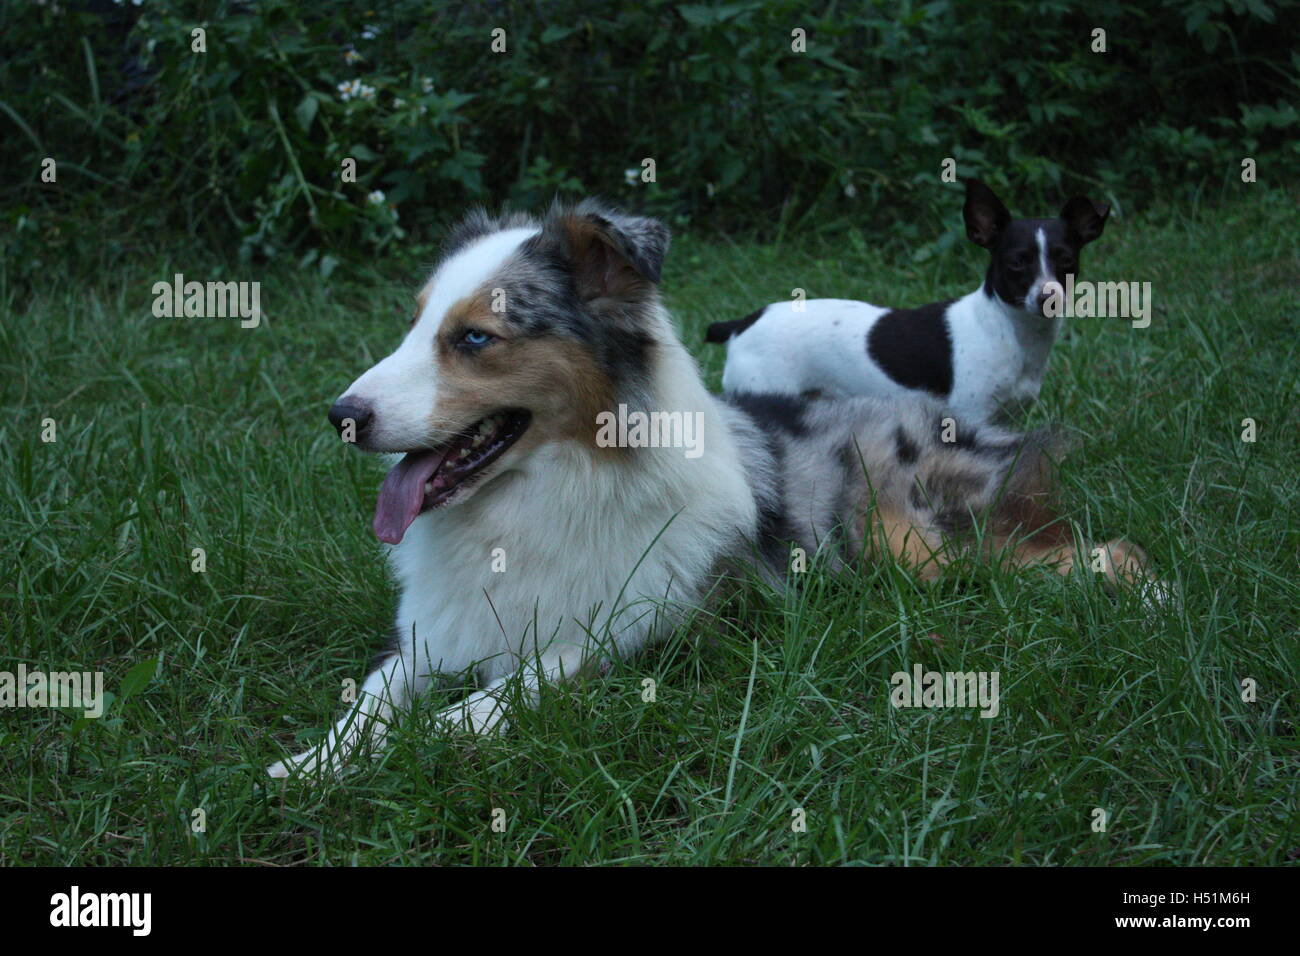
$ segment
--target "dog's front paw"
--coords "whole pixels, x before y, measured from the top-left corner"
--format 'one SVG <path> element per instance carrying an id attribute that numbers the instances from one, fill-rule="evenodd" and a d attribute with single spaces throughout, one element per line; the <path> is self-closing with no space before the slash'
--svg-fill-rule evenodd
<path id="1" fill-rule="evenodd" d="M 1141 583 L 1141 599 L 1144 607 L 1149 615 L 1154 617 L 1165 611 L 1176 610 L 1180 607 L 1181 603 L 1179 591 L 1173 583 L 1153 578 Z"/>
<path id="2" fill-rule="evenodd" d="M 315 751 L 308 751 L 277 762 L 267 768 L 267 774 L 273 778 L 285 778 L 298 773 L 312 773 L 320 763 Z"/>
<path id="3" fill-rule="evenodd" d="M 341 776 L 345 768 L 343 756 L 337 749 L 327 755 L 321 747 L 279 761 L 267 768 L 267 773 L 270 777 L 283 779 L 293 776 L 300 777 L 314 775 L 322 769 L 335 776 Z"/>
<path id="4" fill-rule="evenodd" d="M 471 694 L 460 703 L 438 711 L 434 719 L 440 728 L 448 732 L 465 732 L 480 736 L 484 736 L 507 729 L 506 703 L 488 691 L 478 691 Z"/>

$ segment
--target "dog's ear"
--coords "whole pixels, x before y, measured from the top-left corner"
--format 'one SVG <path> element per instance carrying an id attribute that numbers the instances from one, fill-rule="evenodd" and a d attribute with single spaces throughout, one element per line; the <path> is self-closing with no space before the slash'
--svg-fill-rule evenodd
<path id="1" fill-rule="evenodd" d="M 628 298 L 644 294 L 659 281 L 670 240 L 669 229 L 656 219 L 625 215 L 591 200 L 585 200 L 575 207 L 554 207 L 543 230 L 556 240 L 573 267 L 579 295 L 585 301 L 601 298 Z"/>
<path id="2" fill-rule="evenodd" d="M 1060 214 L 1060 218 L 1065 221 L 1069 235 L 1080 245 L 1086 244 L 1101 236 L 1110 208 L 1106 203 L 1095 203 L 1083 196 L 1075 196 L 1067 201 Z"/>
<path id="3" fill-rule="evenodd" d="M 963 212 L 968 238 L 973 242 L 984 248 L 991 248 L 999 234 L 1011 220 L 1010 213 L 991 188 L 978 179 L 966 178 L 965 182 L 966 188 L 966 197 Z"/>

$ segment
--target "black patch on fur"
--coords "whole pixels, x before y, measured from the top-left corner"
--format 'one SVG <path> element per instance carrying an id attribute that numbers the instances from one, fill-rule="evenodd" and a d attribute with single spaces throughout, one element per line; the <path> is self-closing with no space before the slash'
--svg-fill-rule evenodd
<path id="1" fill-rule="evenodd" d="M 854 442 L 850 440 L 840 445 L 835 454 L 837 462 L 844 471 L 846 480 L 852 477 L 855 470 L 861 468 L 860 457 Z"/>
<path id="2" fill-rule="evenodd" d="M 707 327 L 705 341 L 711 343 L 721 343 L 745 331 L 763 316 L 766 306 L 753 312 L 742 319 L 712 323 Z"/>
<path id="3" fill-rule="evenodd" d="M 912 484 L 909 494 L 909 500 L 912 507 L 918 510 L 925 510 L 928 506 L 928 502 L 923 485 L 918 481 Z"/>
<path id="4" fill-rule="evenodd" d="M 851 438 L 836 448 L 835 459 L 842 472 L 833 504 L 832 513 L 840 522 L 834 532 L 839 538 L 840 557 L 848 565 L 853 565 L 859 557 L 852 545 L 852 537 L 843 525 L 844 520 L 850 511 L 850 494 L 858 488 L 855 479 L 864 475 L 864 465 L 855 440 Z"/>
<path id="5" fill-rule="evenodd" d="M 767 433 L 773 427 L 778 428 L 795 437 L 800 437 L 808 432 L 803 416 L 808 402 L 800 397 L 780 394 L 743 392 L 726 395 L 725 400 L 746 414 Z"/>
<path id="6" fill-rule="evenodd" d="M 954 427 L 954 436 L 952 441 L 945 441 L 943 437 L 945 429 L 942 418 L 935 420 L 935 433 L 939 447 L 946 450 L 959 449 L 976 455 L 1003 458 L 1016 451 L 1016 446 L 989 444 L 983 441 L 978 427 L 957 422 Z"/>
<path id="7" fill-rule="evenodd" d="M 952 341 L 945 314 L 954 299 L 909 310 L 893 310 L 880 317 L 868 332 L 866 346 L 869 357 L 894 380 L 905 387 L 923 390 L 944 398 L 951 392 L 953 380 Z"/>
<path id="8" fill-rule="evenodd" d="M 1015 456 L 1020 451 L 1021 443 L 1017 441 L 1001 444 L 983 441 L 978 426 L 964 426 L 960 422 L 955 425 L 954 441 L 942 441 L 944 429 L 941 418 L 935 423 L 940 447 L 947 449 L 958 449 L 990 459 L 1003 460 Z"/>
<path id="9" fill-rule="evenodd" d="M 909 490 L 909 502 L 916 510 L 933 512 L 932 524 L 944 534 L 955 535 L 970 532 L 975 522 L 970 508 L 976 504 L 985 484 L 975 475 L 940 471 L 915 481 Z"/>
<path id="10" fill-rule="evenodd" d="M 896 456 L 901 464 L 908 465 L 914 464 L 919 458 L 920 449 L 907 434 L 902 426 L 898 426 L 895 431 Z"/>
<path id="11" fill-rule="evenodd" d="M 790 544 L 796 540 L 791 520 L 785 509 L 782 491 L 783 482 L 778 482 L 773 500 L 764 502 L 756 499 L 759 509 L 758 536 L 759 553 L 772 568 L 777 569 L 783 574 L 788 570 Z M 773 460 L 776 475 L 784 474 L 785 449 L 780 439 L 766 432 L 764 437 Z"/>
<path id="12" fill-rule="evenodd" d="M 605 331 L 598 356 L 602 368 L 608 373 L 616 388 L 625 387 L 628 383 L 647 384 L 649 376 L 650 355 L 655 342 L 649 334 L 638 328 L 629 329 L 612 327 Z"/>
<path id="13" fill-rule="evenodd" d="M 975 524 L 974 517 L 968 509 L 952 507 L 940 510 L 934 517 L 934 525 L 941 533 L 952 536 L 965 534 L 973 530 Z"/>
<path id="14" fill-rule="evenodd" d="M 961 423 L 957 423 L 955 427 L 955 436 L 953 442 L 943 442 L 946 446 L 974 452 L 979 450 L 978 429 L 974 427 L 963 427 Z M 942 435 L 942 423 L 939 430 Z"/>
<path id="15" fill-rule="evenodd" d="M 944 507 L 959 506 L 963 507 L 983 491 L 984 482 L 978 477 L 961 473 L 946 472 L 941 470 L 934 474 L 927 476 L 925 484 L 932 503 Z"/>
<path id="16" fill-rule="evenodd" d="M 400 652 L 402 644 L 402 636 L 395 623 L 390 631 L 383 648 L 376 654 L 371 664 L 371 671 L 377 670 L 385 664 L 392 658 L 397 656 Z"/>

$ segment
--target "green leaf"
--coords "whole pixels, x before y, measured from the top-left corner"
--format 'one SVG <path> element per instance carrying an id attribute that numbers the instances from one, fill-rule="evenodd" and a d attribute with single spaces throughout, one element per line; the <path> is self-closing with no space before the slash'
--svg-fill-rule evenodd
<path id="1" fill-rule="evenodd" d="M 566 37 L 577 31 L 580 27 L 576 26 L 565 27 L 557 25 L 551 25 L 541 34 L 540 41 L 543 44 L 550 44 Z"/>
<path id="2" fill-rule="evenodd" d="M 300 102 L 295 110 L 295 116 L 299 124 L 304 131 L 310 130 L 320 104 L 314 94 L 308 93 Z"/>
<path id="3" fill-rule="evenodd" d="M 124 702 L 145 688 L 155 676 L 158 661 L 157 658 L 150 658 L 139 663 L 132 667 L 123 680 L 120 689 L 120 699 Z"/>

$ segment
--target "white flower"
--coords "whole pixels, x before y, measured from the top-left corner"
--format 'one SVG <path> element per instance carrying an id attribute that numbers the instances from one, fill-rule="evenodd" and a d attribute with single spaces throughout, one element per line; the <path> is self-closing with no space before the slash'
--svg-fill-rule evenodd
<path id="1" fill-rule="evenodd" d="M 856 197 L 857 193 L 856 187 L 852 183 L 848 183 L 844 187 L 843 191 L 845 196 L 851 199 Z"/>
<path id="2" fill-rule="evenodd" d="M 433 91 L 433 82 L 431 77 L 424 77 L 420 79 L 423 93 L 429 93 Z"/>
<path id="3" fill-rule="evenodd" d="M 372 24 L 368 24 L 363 27 L 361 34 L 361 38 L 368 40 L 375 39 L 379 32 L 379 27 Z"/>
<path id="4" fill-rule="evenodd" d="M 356 98 L 372 101 L 375 97 L 376 91 L 374 87 L 365 84 L 357 80 L 351 80 L 338 84 L 337 89 L 343 102 Z"/>
<path id="5" fill-rule="evenodd" d="M 362 59 L 361 55 L 353 49 L 349 49 L 344 52 L 343 57 L 345 63 L 350 64 Z"/>
<path id="6" fill-rule="evenodd" d="M 393 101 L 393 107 L 396 109 L 401 109 L 405 104 L 405 100 L 399 97 L 395 97 Z"/>
<path id="7" fill-rule="evenodd" d="M 367 195 L 367 201 L 373 205 L 379 205 L 383 203 L 385 199 L 385 195 L 383 191 L 379 190 L 375 190 Z"/>
<path id="8" fill-rule="evenodd" d="M 639 180 L 639 170 L 635 168 L 629 168 L 624 171 L 625 184 L 632 186 L 636 185 Z"/>

